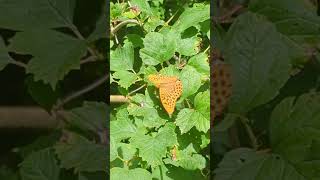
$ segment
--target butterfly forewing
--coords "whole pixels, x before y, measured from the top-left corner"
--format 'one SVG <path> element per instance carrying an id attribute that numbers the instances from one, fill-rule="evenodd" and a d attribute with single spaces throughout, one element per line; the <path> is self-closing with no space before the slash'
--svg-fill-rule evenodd
<path id="1" fill-rule="evenodd" d="M 160 99 L 163 106 L 167 113 L 168 113 L 170 117 L 174 111 L 177 99 L 181 96 L 182 92 L 182 84 L 180 80 L 177 77 L 173 76 L 152 75 L 151 75 L 148 78 L 155 86 L 159 88 Z"/>

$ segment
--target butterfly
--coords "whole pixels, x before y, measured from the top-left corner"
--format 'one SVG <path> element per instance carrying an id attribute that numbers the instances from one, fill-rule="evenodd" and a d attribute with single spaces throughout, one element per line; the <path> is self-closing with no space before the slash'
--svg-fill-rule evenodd
<path id="1" fill-rule="evenodd" d="M 213 114 L 212 113 L 213 121 L 216 116 L 221 114 L 225 108 L 226 107 L 231 95 L 232 91 L 231 73 L 231 69 L 230 65 L 225 63 L 221 61 L 214 61 L 214 63 L 212 67 L 211 86 L 212 88 L 211 93 L 211 107 Z"/>
<path id="2" fill-rule="evenodd" d="M 163 106 L 166 111 L 169 115 L 170 118 L 173 112 L 174 112 L 177 99 L 181 96 L 183 88 L 182 82 L 175 76 L 153 75 L 149 75 L 148 78 L 157 88 L 159 88 L 160 99 Z"/>

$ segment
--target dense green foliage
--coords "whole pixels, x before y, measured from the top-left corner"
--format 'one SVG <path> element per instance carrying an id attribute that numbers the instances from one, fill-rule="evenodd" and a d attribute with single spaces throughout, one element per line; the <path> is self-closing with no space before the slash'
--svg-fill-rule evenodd
<path id="1" fill-rule="evenodd" d="M 98 1 L 87 3 L 80 0 L 54 0 L 50 1 L 18 0 L 0 1 L 0 76 L 8 82 L 17 76 L 14 69 L 23 69 L 25 74 L 18 78 L 24 80 L 23 88 L 26 92 L 22 95 L 15 95 L 22 98 L 15 105 L 25 104 L 33 106 L 37 105 L 46 110 L 57 123 L 57 127 L 46 131 L 45 135 L 39 136 L 27 144 L 23 146 L 19 145 L 12 148 L 10 153 L 15 154 L 8 164 L 0 161 L 0 179 L 13 180 L 75 180 L 104 179 L 107 175 L 107 159 L 106 134 L 108 114 L 107 104 L 98 101 L 106 101 L 106 88 L 101 86 L 103 82 L 107 82 L 106 43 L 107 22 L 105 1 Z M 87 92 L 99 86 L 103 89 L 99 95 L 93 95 Z M 19 134 L 18 129 L 11 129 L 12 134 Z M 90 88 L 83 91 L 82 87 L 89 84 Z M 32 134 L 35 129 L 24 129 Z M 2 84 L 0 88 L 5 89 L 6 84 Z M 26 133 L 25 140 L 30 139 Z M 11 73 L 12 76 L 3 76 Z M 28 99 L 26 104 L 23 98 Z M 5 91 L 0 95 L 5 96 Z M 6 105 L 3 101 L 0 105 Z M 1 137 L 12 139 L 12 137 Z M 15 145 L 15 141 L 10 144 Z"/>
<path id="2" fill-rule="evenodd" d="M 208 179 L 209 173 L 209 130 L 210 126 L 209 65 L 208 61 L 210 30 L 210 15 L 209 2 L 199 2 L 167 1 L 159 0 L 153 1 L 134 0 L 122 2 L 111 2 L 111 37 L 110 67 L 112 80 L 111 85 L 111 95 L 122 95 L 128 97 L 128 101 L 122 104 L 112 104 L 110 128 L 110 168 L 112 180 L 129 179 L 133 180 L 168 179 L 176 180 L 183 179 Z M 176 76 L 182 81 L 183 87 L 182 95 L 177 103 L 175 111 L 170 118 L 161 104 L 158 91 L 147 78 L 151 74 L 160 74 L 168 76 Z"/>
<path id="3" fill-rule="evenodd" d="M 215 23 L 213 31 L 214 45 L 221 53 L 224 60 L 232 66 L 233 86 L 233 94 L 224 115 L 219 118 L 214 126 L 212 149 L 214 159 L 212 163 L 214 168 L 215 180 L 261 179 L 284 180 L 291 180 L 296 179 L 303 180 L 320 179 L 319 151 L 320 147 L 320 121 L 319 80 L 320 75 L 319 52 L 319 34 L 320 20 L 317 1 L 299 0 L 251 0 L 245 3 L 238 1 L 225 1 L 214 8 L 221 10 L 215 14 Z M 233 11 L 232 15 L 224 15 Z"/>

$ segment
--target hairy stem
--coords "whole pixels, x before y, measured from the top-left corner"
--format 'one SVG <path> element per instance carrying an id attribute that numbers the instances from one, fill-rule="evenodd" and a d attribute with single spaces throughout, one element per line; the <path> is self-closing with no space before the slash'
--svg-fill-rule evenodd
<path id="1" fill-rule="evenodd" d="M 111 29 L 111 36 L 113 37 L 118 30 L 122 27 L 128 24 L 138 24 L 140 23 L 136 20 L 129 19 L 131 20 L 127 20 L 123 21 L 120 23 L 115 27 Z"/>

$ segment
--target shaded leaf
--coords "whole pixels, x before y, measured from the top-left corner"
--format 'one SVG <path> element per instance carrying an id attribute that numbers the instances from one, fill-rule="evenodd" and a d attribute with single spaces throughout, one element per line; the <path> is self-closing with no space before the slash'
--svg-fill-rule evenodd
<path id="1" fill-rule="evenodd" d="M 33 73 L 35 81 L 41 80 L 46 83 L 49 83 L 54 90 L 58 81 L 63 79 L 66 74 L 71 70 L 80 68 L 80 59 L 86 52 L 86 45 L 85 41 L 76 39 L 70 36 L 51 30 L 38 29 L 18 33 L 11 39 L 10 50 L 17 52 L 17 53 L 30 54 L 34 56 L 28 64 L 27 69 L 27 73 Z"/>
<path id="2" fill-rule="evenodd" d="M 38 28 L 47 28 L 70 27 L 72 26 L 73 18 L 73 14 L 75 6 L 75 0 L 47 0 L 43 1 L 33 0 L 6 0 L 1 2 L 0 9 L 0 27 L 8 29 L 19 30 L 28 30 Z"/>
<path id="3" fill-rule="evenodd" d="M 31 154 L 25 158 L 21 165 L 20 172 L 22 179 L 23 180 L 59 180 L 60 168 L 59 168 L 57 160 L 55 158 L 54 152 L 50 149 L 43 149 L 45 150 L 38 151 Z"/>
<path id="4" fill-rule="evenodd" d="M 226 41 L 226 47 L 224 51 L 226 58 L 225 58 L 232 66 L 232 77 L 233 93 L 229 103 L 229 111 L 234 113 L 243 114 L 258 106 L 268 102 L 272 99 L 279 93 L 279 89 L 286 83 L 290 76 L 290 57 L 288 52 L 288 48 L 281 35 L 275 28 L 275 26 L 267 21 L 263 17 L 250 13 L 245 13 L 237 18 L 237 19 L 232 25 L 227 34 Z"/>

